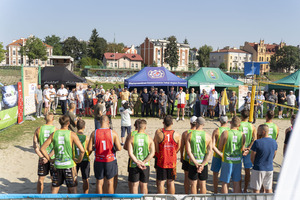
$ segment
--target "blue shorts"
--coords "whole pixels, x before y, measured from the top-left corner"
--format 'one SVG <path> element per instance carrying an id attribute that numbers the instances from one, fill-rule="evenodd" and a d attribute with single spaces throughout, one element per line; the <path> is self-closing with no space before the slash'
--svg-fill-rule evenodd
<path id="1" fill-rule="evenodd" d="M 251 155 L 251 154 L 250 152 L 247 156 L 243 156 L 242 158 L 245 170 L 246 169 L 248 169 L 252 168 Z"/>
<path id="2" fill-rule="evenodd" d="M 229 183 L 231 178 L 233 182 L 239 182 L 241 179 L 241 173 L 242 163 L 234 164 L 230 163 L 222 162 L 222 165 L 220 179 L 222 182 Z"/>
<path id="3" fill-rule="evenodd" d="M 222 159 L 220 158 L 215 157 L 213 156 L 211 167 L 211 171 L 219 173 L 218 172 L 220 171 L 222 163 Z"/>

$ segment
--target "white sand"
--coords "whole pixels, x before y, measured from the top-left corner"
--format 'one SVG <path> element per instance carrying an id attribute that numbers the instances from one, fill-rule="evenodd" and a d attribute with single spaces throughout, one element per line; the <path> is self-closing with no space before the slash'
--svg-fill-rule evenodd
<path id="1" fill-rule="evenodd" d="M 33 149 L 32 144 L 32 137 L 28 135 L 23 136 L 19 141 L 13 144 L 8 144 L 8 148 L 0 150 L 0 193 L 36 193 L 37 171 L 38 158 Z M 276 185 L 281 166 L 283 159 L 283 143 L 285 134 L 284 133 L 285 129 L 290 126 L 290 120 L 273 120 L 278 125 L 280 130 L 279 137 L 277 141 L 279 146 L 277 154 L 274 163 L 274 184 Z M 127 170 L 128 154 L 126 150 L 122 150 L 117 153 L 117 158 L 119 169 L 118 187 L 116 193 L 128 193 L 128 186 L 127 182 L 128 176 Z M 184 176 L 179 159 L 179 153 L 178 158 L 176 187 L 176 194 L 183 194 L 184 192 L 183 184 Z M 153 137 L 156 129 L 163 127 L 162 120 L 149 118 L 147 128 L 147 132 Z M 154 168 L 154 159 L 152 159 L 150 171 L 151 171 L 149 186 L 149 193 L 156 193 L 155 180 L 156 176 Z M 189 119 L 184 121 L 174 122 L 174 130 L 180 133 L 184 132 L 185 130 L 189 128 Z M 91 155 L 91 164 L 90 193 L 95 193 L 95 182 L 93 167 L 93 163 L 94 155 Z M 207 120 L 205 127 L 206 131 L 211 134 L 213 130 L 217 127 L 218 122 L 216 121 Z M 88 135 L 94 130 L 94 124 L 93 120 L 86 120 L 87 125 L 86 132 Z M 212 174 L 209 169 L 209 177 L 207 181 L 208 193 L 212 193 L 213 189 L 212 184 Z M 50 187 L 51 183 L 49 176 L 45 180 L 45 186 L 44 193 L 50 193 L 51 191 Z M 113 126 L 120 136 L 120 119 L 113 119 Z M 82 188 L 81 175 L 79 172 L 79 188 L 78 192 L 82 194 Z M 67 193 L 66 186 L 62 186 L 59 193 Z M 256 127 L 260 124 L 264 122 L 263 120 L 257 120 Z M 34 131 L 37 127 L 32 127 L 32 135 Z M 58 122 L 56 120 L 55 125 L 59 128 Z M 134 121 L 132 118 L 132 125 Z"/>

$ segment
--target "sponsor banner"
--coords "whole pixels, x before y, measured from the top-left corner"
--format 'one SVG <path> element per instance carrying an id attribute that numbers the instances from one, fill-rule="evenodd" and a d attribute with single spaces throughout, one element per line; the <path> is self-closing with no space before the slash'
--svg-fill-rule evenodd
<path id="1" fill-rule="evenodd" d="M 210 95 L 211 90 L 215 89 L 215 85 L 200 85 L 200 93 L 201 95 L 204 88 L 208 95 L 209 93 Z"/>
<path id="2" fill-rule="evenodd" d="M 23 69 L 24 91 L 24 114 L 27 115 L 31 114 L 36 112 L 36 107 L 34 95 L 35 91 L 38 81 L 38 68 L 34 67 L 24 67 Z"/>
<path id="3" fill-rule="evenodd" d="M 1 130 L 14 124 L 17 122 L 18 113 L 16 112 L 18 112 L 18 108 L 16 105 L 15 107 L 8 109 L 0 111 L 0 130 Z"/>
<path id="4" fill-rule="evenodd" d="M 19 123 L 23 122 L 23 110 L 24 112 L 23 108 L 24 110 L 23 99 L 23 95 L 22 82 L 18 82 L 17 86 L 18 90 L 18 123 L 21 124 Z"/>
<path id="5" fill-rule="evenodd" d="M 245 97 L 247 96 L 248 88 L 248 86 L 246 85 L 240 85 L 239 88 L 239 98 L 238 107 L 238 111 L 241 112 L 243 110 L 245 101 Z"/>
<path id="6" fill-rule="evenodd" d="M 17 86 L 15 85 L 11 85 L 7 86 L 1 87 L 2 95 L 3 106 L 2 110 L 11 108 L 17 106 L 18 98 L 18 93 Z"/>

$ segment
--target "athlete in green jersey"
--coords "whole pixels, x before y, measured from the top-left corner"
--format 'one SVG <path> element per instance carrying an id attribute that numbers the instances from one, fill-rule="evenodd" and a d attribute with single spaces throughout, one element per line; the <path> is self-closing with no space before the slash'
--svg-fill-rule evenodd
<path id="1" fill-rule="evenodd" d="M 222 160 L 221 158 L 222 152 L 218 150 L 219 141 L 222 133 L 226 130 L 227 130 L 231 129 L 228 126 L 228 117 L 226 116 L 221 116 L 220 118 L 220 122 L 221 126 L 213 131 L 212 138 L 212 148 L 214 152 L 211 167 L 211 171 L 213 171 L 213 177 L 214 193 L 217 194 L 218 192 L 218 180 L 219 172 L 221 168 Z"/>
<path id="2" fill-rule="evenodd" d="M 60 186 L 65 181 L 67 186 L 70 193 L 77 193 L 77 185 L 76 180 L 77 176 L 76 169 L 74 169 L 75 163 L 79 163 L 82 161 L 85 151 L 76 133 L 69 131 L 68 127 L 70 123 L 70 120 L 68 116 L 63 116 L 59 118 L 59 122 L 61 126 L 61 129 L 57 130 L 49 136 L 49 137 L 44 143 L 41 148 L 42 153 L 49 162 L 51 159 L 47 152 L 47 148 L 52 142 L 55 156 L 54 163 L 55 169 L 53 174 L 52 185 L 52 193 L 54 194 L 58 193 Z M 73 158 L 73 143 L 78 147 L 80 151 L 80 155 L 78 159 Z"/>
<path id="3" fill-rule="evenodd" d="M 53 133 L 56 129 L 53 123 L 54 118 L 53 113 L 49 113 L 47 114 L 49 115 L 45 116 L 46 124 L 36 129 L 35 134 L 34 132 L 33 143 L 34 149 L 36 153 L 39 157 L 38 172 L 38 176 L 37 189 L 37 193 L 42 194 L 43 192 L 44 186 L 44 182 L 45 176 L 49 174 L 49 170 L 52 177 L 52 165 L 48 161 L 43 155 L 40 150 L 40 148 L 46 140 L 47 140 L 51 133 Z M 52 159 L 53 157 L 54 159 L 54 151 L 52 151 L 53 148 L 52 143 L 46 150 L 48 155 L 49 153 Z"/>
<path id="4" fill-rule="evenodd" d="M 128 151 L 130 158 L 130 164 L 128 181 L 131 186 L 130 189 L 131 189 L 130 193 L 137 194 L 138 192 L 139 182 L 140 186 L 141 193 L 146 194 L 148 193 L 148 186 L 150 171 L 150 167 L 149 162 L 153 157 L 155 153 L 155 148 L 154 143 L 151 137 L 145 133 L 147 122 L 142 119 L 139 124 L 138 131 L 135 135 L 130 138 L 128 145 L 129 148 Z"/>
<path id="5" fill-rule="evenodd" d="M 188 177 L 189 163 L 189 157 L 187 154 L 185 142 L 186 144 L 186 141 L 187 135 L 191 132 L 196 129 L 196 122 L 197 118 L 198 117 L 194 116 L 190 118 L 190 129 L 182 133 L 180 151 L 182 166 L 182 170 L 184 170 L 184 176 L 185 174 L 184 181 L 184 185 L 185 193 L 188 194 L 189 194 L 189 192 L 190 186 Z"/>
<path id="6" fill-rule="evenodd" d="M 190 164 L 189 168 L 188 177 L 190 181 L 191 187 L 191 194 L 197 194 L 197 180 L 199 179 L 200 194 L 206 194 L 206 181 L 208 177 L 208 161 L 212 152 L 212 147 L 211 136 L 204 131 L 203 132 L 203 128 L 205 123 L 205 119 L 199 116 L 196 121 L 196 130 L 195 130 L 188 134 L 186 141 L 186 146 L 188 155 L 190 158 L 189 162 Z"/>
<path id="7" fill-rule="evenodd" d="M 272 120 L 274 117 L 275 116 L 274 111 L 270 110 L 268 112 L 267 110 L 266 117 L 266 123 L 264 124 L 268 125 L 269 129 L 269 137 L 275 140 L 277 140 L 279 133 L 279 129 L 277 125 L 272 122 Z"/>

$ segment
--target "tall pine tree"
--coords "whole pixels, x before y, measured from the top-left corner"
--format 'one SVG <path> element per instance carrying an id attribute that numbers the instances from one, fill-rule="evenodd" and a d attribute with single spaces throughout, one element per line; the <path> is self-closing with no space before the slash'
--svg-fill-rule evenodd
<path id="1" fill-rule="evenodd" d="M 88 49 L 88 56 L 92 58 L 102 60 L 107 46 L 107 42 L 104 38 L 100 37 L 96 29 L 93 29 L 92 32 L 91 36 L 89 40 Z"/>
<path id="2" fill-rule="evenodd" d="M 165 62 L 169 64 L 172 70 L 178 66 L 179 57 L 178 54 L 177 40 L 175 36 L 170 36 L 168 39 L 169 43 L 167 45 L 164 56 L 165 56 Z"/>

